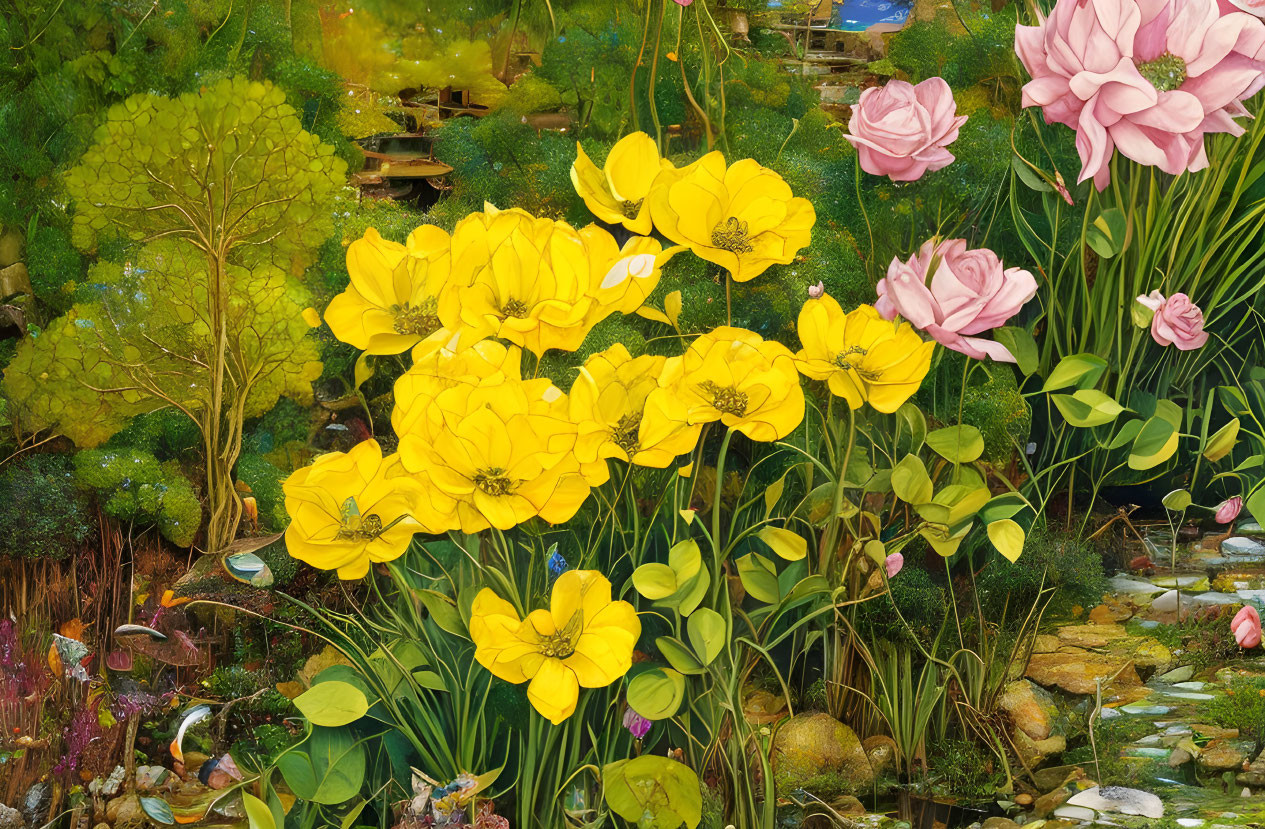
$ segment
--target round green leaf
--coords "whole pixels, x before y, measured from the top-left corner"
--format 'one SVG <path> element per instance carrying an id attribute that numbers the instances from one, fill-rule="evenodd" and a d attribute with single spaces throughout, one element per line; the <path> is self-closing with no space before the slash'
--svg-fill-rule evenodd
<path id="1" fill-rule="evenodd" d="M 1178 489 L 1170 492 L 1162 498 L 1162 505 L 1170 511 L 1179 512 L 1186 510 L 1194 502 L 1191 495 L 1186 489 Z"/>
<path id="2" fill-rule="evenodd" d="M 995 548 L 1011 562 L 1016 562 L 1022 553 L 1025 541 L 1025 533 L 1021 526 L 1010 519 L 1000 519 L 987 525 L 988 537 Z"/>
<path id="3" fill-rule="evenodd" d="M 1071 425 L 1081 428 L 1089 428 L 1112 422 L 1125 410 L 1117 401 L 1101 391 L 1093 389 L 1080 389 L 1071 394 L 1054 394 L 1050 397 L 1064 417 Z"/>
<path id="4" fill-rule="evenodd" d="M 677 671 L 669 668 L 653 668 L 639 674 L 629 682 L 626 696 L 629 706 L 639 715 L 650 720 L 661 720 L 674 716 L 683 699 L 685 688 L 685 677 Z"/>
<path id="5" fill-rule="evenodd" d="M 655 638 L 656 646 L 674 669 L 683 674 L 692 675 L 698 675 L 704 673 L 704 667 L 684 643 L 672 637 L 662 636 Z"/>
<path id="6" fill-rule="evenodd" d="M 1165 462 L 1176 452 L 1179 442 L 1179 434 L 1175 426 L 1164 418 L 1157 415 L 1150 418 L 1145 422 L 1134 440 L 1127 465 L 1132 469 L 1141 471 L 1150 469 Z"/>
<path id="7" fill-rule="evenodd" d="M 930 502 L 933 494 L 933 485 L 923 461 L 915 455 L 909 454 L 900 460 L 892 470 L 891 483 L 893 491 L 900 500 L 906 503 L 916 505 Z"/>
<path id="8" fill-rule="evenodd" d="M 738 559 L 736 563 L 741 582 L 749 595 L 758 600 L 770 604 L 776 604 L 780 597 L 776 570 L 769 560 L 754 552 Z"/>
<path id="9" fill-rule="evenodd" d="M 702 817 L 702 800 L 700 782 L 695 772 L 683 764 L 664 756 L 647 754 L 630 760 L 621 760 L 604 766 L 602 771 L 603 797 L 614 813 L 640 829 L 678 829 L 683 825 L 688 829 L 696 829 Z"/>
<path id="10" fill-rule="evenodd" d="M 293 700 L 296 707 L 314 725 L 334 727 L 348 724 L 364 716 L 368 709 L 368 703 L 364 693 L 351 684 L 339 681 L 329 681 L 316 684 Z"/>
<path id="11" fill-rule="evenodd" d="M 976 427 L 970 425 L 963 424 L 935 430 L 927 435 L 926 443 L 936 452 L 950 462 L 963 463 L 973 462 L 982 456 L 985 447 L 982 435 Z"/>
<path id="12" fill-rule="evenodd" d="M 726 624 L 724 618 L 717 612 L 709 608 L 701 608 L 688 618 L 687 632 L 691 648 L 704 666 L 708 665 L 720 654 L 726 643 Z"/>
<path id="13" fill-rule="evenodd" d="M 786 529 L 770 526 L 766 526 L 757 532 L 757 537 L 771 548 L 778 555 L 787 561 L 797 561 L 805 558 L 807 551 L 807 539 L 796 533 Z"/>
<path id="14" fill-rule="evenodd" d="M 1100 357 L 1086 352 L 1063 357 L 1047 378 L 1043 386 L 1043 392 L 1056 391 L 1074 385 L 1083 388 L 1091 387 L 1106 370 L 1108 366 L 1107 361 Z"/>
<path id="15" fill-rule="evenodd" d="M 659 563 L 648 563 L 640 566 L 633 572 L 632 579 L 635 588 L 644 598 L 655 601 L 665 598 L 677 591 L 678 586 L 676 573 L 667 565 Z"/>

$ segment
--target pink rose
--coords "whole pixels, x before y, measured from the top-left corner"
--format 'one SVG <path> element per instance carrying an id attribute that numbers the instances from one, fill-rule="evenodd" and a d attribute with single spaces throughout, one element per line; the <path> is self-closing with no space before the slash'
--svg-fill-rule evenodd
<path id="1" fill-rule="evenodd" d="M 869 174 L 889 176 L 893 181 L 915 181 L 929 171 L 938 170 L 950 164 L 955 158 L 945 147 L 956 139 L 966 116 L 957 116 L 951 88 L 942 78 L 932 77 L 915 86 L 905 81 L 891 80 L 883 87 L 866 89 L 852 110 L 846 138 L 856 147 L 861 168 Z"/>
<path id="2" fill-rule="evenodd" d="M 1046 123 L 1061 123 L 1077 131 L 1076 144 L 1082 163 L 1080 182 L 1092 177 L 1098 190 L 1104 189 L 1110 180 L 1110 162 L 1115 149 L 1136 162 L 1174 174 L 1202 169 L 1208 165 L 1203 138 L 1208 133 L 1242 134 L 1245 130 L 1232 119 L 1249 114 L 1240 102 L 1265 86 L 1265 23 L 1248 14 L 1222 14 L 1215 0 L 1057 0 L 1052 13 L 1037 26 L 1017 26 L 1015 49 L 1032 79 L 1023 88 L 1022 105 L 1043 107 Z"/>
<path id="3" fill-rule="evenodd" d="M 1229 14 L 1241 11 L 1261 17 L 1265 17 L 1265 0 L 1218 0 L 1218 7 L 1222 14 Z"/>
<path id="4" fill-rule="evenodd" d="M 1259 614 L 1252 605 L 1246 605 L 1236 614 L 1231 623 L 1231 629 L 1240 647 L 1245 648 L 1254 648 L 1260 644 L 1262 636 L 1261 620 Z"/>
<path id="5" fill-rule="evenodd" d="M 952 239 L 939 242 L 929 239 L 907 263 L 895 258 L 889 266 L 886 277 L 878 283 L 876 308 L 886 319 L 892 319 L 898 314 L 945 346 L 979 360 L 987 356 L 997 361 L 1015 362 L 1013 355 L 999 342 L 970 336 L 1001 326 L 1037 293 L 1037 283 L 1030 273 L 1017 267 L 1005 269 L 995 253 L 986 249 L 967 249 L 966 240 Z"/>
<path id="6" fill-rule="evenodd" d="M 1202 311 L 1192 303 L 1185 293 L 1176 293 L 1166 299 L 1157 289 L 1146 296 L 1138 296 L 1137 301 L 1154 312 L 1151 322 L 1151 332 L 1155 341 L 1162 346 L 1174 345 L 1180 350 L 1187 351 L 1201 348 L 1210 337 L 1204 330 L 1204 319 Z"/>
<path id="7" fill-rule="evenodd" d="M 1214 519 L 1217 523 L 1224 524 L 1228 524 L 1234 521 L 1238 517 L 1243 505 L 1243 499 L 1239 496 L 1234 496 L 1223 501 L 1217 508 Z"/>
<path id="8" fill-rule="evenodd" d="M 887 555 L 885 561 L 885 569 L 889 579 L 898 574 L 903 567 L 904 561 L 903 554 L 898 552 Z"/>

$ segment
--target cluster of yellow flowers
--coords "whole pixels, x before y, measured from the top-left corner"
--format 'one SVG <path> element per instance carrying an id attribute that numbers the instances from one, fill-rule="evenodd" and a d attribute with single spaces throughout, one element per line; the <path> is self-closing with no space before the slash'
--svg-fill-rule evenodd
<path id="1" fill-rule="evenodd" d="M 684 248 L 728 269 L 737 282 L 752 278 L 776 262 L 788 262 L 808 240 L 814 216 L 810 203 L 793 197 L 781 177 L 747 159 L 728 167 L 719 152 L 679 170 L 660 158 L 648 136 L 637 133 L 616 144 L 603 174 L 580 152 L 572 172 L 577 189 L 597 216 L 643 234 L 654 228 L 679 245 L 667 249 L 648 235 L 635 236 L 622 245 L 596 224 L 577 230 L 562 222 L 489 206 L 459 222 L 451 235 L 433 226 L 419 227 L 401 246 L 371 230 L 348 247 L 349 286 L 325 311 L 335 336 L 373 355 L 411 352 L 412 366 L 396 381 L 392 425 L 399 440 L 399 453 L 385 458 L 376 440 L 321 457 L 283 483 L 290 522 L 285 539 L 290 555 L 349 579 L 364 577 L 370 564 L 402 556 L 414 534 L 511 528 L 536 517 L 555 524 L 572 519 L 592 491 L 609 479 L 609 459 L 661 469 L 695 448 L 705 424 L 718 422 L 759 442 L 779 441 L 802 423 L 806 405 L 799 374 L 823 381 L 852 407 L 892 412 L 915 392 L 929 368 L 932 348 L 908 324 L 886 321 L 869 305 L 846 314 L 829 295 L 808 300 L 799 317 L 800 352 L 741 328 L 724 326 L 694 338 L 681 356 L 632 355 L 620 344 L 588 357 L 567 395 L 546 379 L 521 376 L 522 351 L 577 350 L 591 328 L 608 314 L 636 312 L 656 286 L 664 262 Z M 506 601 L 485 589 L 475 601 L 470 628 L 480 663 L 509 682 L 531 681 L 529 697 L 540 712 L 556 723 L 574 711 L 579 687 L 607 685 L 626 672 L 640 626 L 631 604 L 610 601 L 610 583 L 595 571 L 575 571 L 558 578 L 550 609 L 520 617 Z"/>

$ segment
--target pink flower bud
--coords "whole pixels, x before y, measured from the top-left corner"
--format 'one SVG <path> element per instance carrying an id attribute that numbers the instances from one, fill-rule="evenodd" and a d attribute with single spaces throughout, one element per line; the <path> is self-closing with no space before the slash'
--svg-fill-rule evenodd
<path id="1" fill-rule="evenodd" d="M 1237 518 L 1243 506 L 1243 499 L 1239 496 L 1234 496 L 1225 500 L 1218 505 L 1215 515 L 1215 519 L 1218 523 L 1225 524 L 1229 524 Z"/>
<path id="2" fill-rule="evenodd" d="M 824 283 L 820 281 L 814 285 L 809 286 L 808 291 L 809 297 L 812 299 L 817 299 L 822 297 L 825 292 Z"/>
<path id="3" fill-rule="evenodd" d="M 903 554 L 896 552 L 887 556 L 885 560 L 885 567 L 887 575 L 889 579 L 895 576 L 903 567 L 904 561 Z"/>
<path id="4" fill-rule="evenodd" d="M 1243 648 L 1254 648 L 1260 644 L 1262 637 L 1261 619 L 1256 609 L 1250 605 L 1246 605 L 1236 614 L 1231 623 L 1231 629 L 1239 645 Z"/>

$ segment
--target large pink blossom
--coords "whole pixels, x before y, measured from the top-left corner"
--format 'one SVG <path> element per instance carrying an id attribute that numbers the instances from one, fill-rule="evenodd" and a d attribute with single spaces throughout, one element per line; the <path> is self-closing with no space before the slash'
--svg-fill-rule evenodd
<path id="1" fill-rule="evenodd" d="M 1185 293 L 1175 293 L 1166 298 L 1156 289 L 1148 295 L 1137 297 L 1137 302 L 1154 312 L 1151 321 L 1151 332 L 1154 340 L 1161 346 L 1173 345 L 1180 350 L 1188 351 L 1200 348 L 1208 341 L 1209 335 L 1204 329 L 1205 320 L 1201 309 L 1192 303 Z"/>
<path id="2" fill-rule="evenodd" d="M 1035 26 L 1016 27 L 1016 52 L 1033 79 L 1023 87 L 1022 105 L 1043 107 L 1046 122 L 1063 124 L 1077 131 L 1076 144 L 1082 163 L 1080 182 L 1092 177 L 1100 191 L 1110 180 L 1109 164 L 1115 149 L 1134 161 L 1174 174 L 1203 169 L 1208 163 L 1203 141 L 1206 133 L 1243 134 L 1243 128 L 1232 119 L 1249 114 L 1240 102 L 1265 86 L 1265 22 L 1247 13 L 1222 14 L 1215 0 L 1058 0 L 1050 16 Z"/>
<path id="3" fill-rule="evenodd" d="M 877 284 L 878 300 L 874 307 L 888 320 L 900 315 L 947 347 L 979 360 L 989 356 L 998 361 L 1015 362 L 1014 357 L 1002 343 L 972 336 L 1000 326 L 1017 313 L 1037 292 L 1037 283 L 1029 272 L 1017 267 L 1006 269 L 995 253 L 986 249 L 968 249 L 964 239 L 951 239 L 938 243 L 929 239 L 907 263 L 894 257 L 884 278 Z"/>
<path id="4" fill-rule="evenodd" d="M 856 147 L 861 168 L 870 174 L 888 176 L 894 181 L 915 181 L 930 171 L 938 170 L 953 162 L 954 156 L 945 148 L 958 138 L 960 126 L 967 121 L 967 116 L 957 116 L 952 90 L 942 78 L 932 77 L 916 85 L 900 80 L 890 80 L 884 86 L 865 89 L 853 109 L 845 138 Z"/>
<path id="5" fill-rule="evenodd" d="M 1231 623 L 1231 629 L 1239 645 L 1244 649 L 1257 647 L 1261 643 L 1262 637 L 1261 619 L 1258 612 L 1252 605 L 1246 605 L 1236 614 Z"/>

